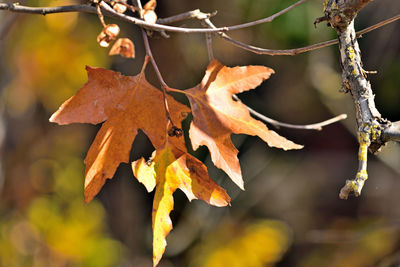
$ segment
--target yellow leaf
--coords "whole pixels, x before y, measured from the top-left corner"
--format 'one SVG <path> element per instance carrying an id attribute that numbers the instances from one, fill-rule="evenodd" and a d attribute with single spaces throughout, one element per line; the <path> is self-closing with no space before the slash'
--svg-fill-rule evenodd
<path id="1" fill-rule="evenodd" d="M 183 141 L 177 137 L 167 137 L 167 141 L 164 147 L 153 152 L 153 159 L 151 163 L 146 163 L 143 158 L 132 163 L 133 172 L 137 179 L 146 186 L 147 190 L 151 191 L 156 184 L 156 190 L 153 203 L 152 219 L 153 233 L 153 260 L 154 266 L 158 264 L 165 250 L 166 244 L 166 237 L 172 229 L 172 223 L 169 215 L 173 208 L 173 193 L 179 188 L 185 193 L 189 200 L 196 199 L 201 199 L 212 205 L 219 206 L 225 206 L 229 204 L 230 199 L 226 192 L 210 179 L 206 168 L 202 162 L 193 157 L 185 151 L 180 150 L 174 144 L 170 139 L 174 138 Z"/>

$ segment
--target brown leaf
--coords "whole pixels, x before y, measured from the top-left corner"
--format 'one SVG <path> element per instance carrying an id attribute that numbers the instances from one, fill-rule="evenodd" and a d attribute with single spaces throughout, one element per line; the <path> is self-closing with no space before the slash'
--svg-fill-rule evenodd
<path id="1" fill-rule="evenodd" d="M 110 24 L 103 28 L 103 29 L 99 35 L 97 37 L 97 42 L 103 47 L 108 47 L 111 41 L 112 42 L 114 40 L 119 33 L 120 31 L 119 26 L 115 24 Z"/>
<path id="2" fill-rule="evenodd" d="M 188 97 L 192 108 L 193 120 L 191 124 L 189 133 L 192 144 L 195 150 L 201 145 L 207 146 L 210 152 L 212 160 L 217 167 L 225 171 L 230 177 L 240 188 L 244 188 L 239 162 L 237 156 L 238 151 L 231 142 L 230 136 L 232 133 L 258 136 L 270 146 L 285 149 L 299 149 L 303 147 L 288 140 L 269 129 L 261 122 L 251 117 L 245 105 L 232 99 L 232 95 L 246 91 L 255 88 L 271 75 L 274 71 L 272 69 L 262 66 L 246 66 L 230 68 L 223 65 L 215 59 L 208 64 L 205 76 L 200 84 L 186 91 Z"/>
<path id="3" fill-rule="evenodd" d="M 119 38 L 114 44 L 110 50 L 109 53 L 109 55 L 121 55 L 122 57 L 129 58 L 135 58 L 135 50 L 133 42 L 130 39 L 126 38 Z"/>
<path id="4" fill-rule="evenodd" d="M 87 67 L 88 75 L 88 82 L 72 97 L 63 104 L 49 120 L 59 124 L 82 123 L 98 123 L 107 120 L 102 126 L 89 150 L 85 160 L 86 169 L 85 182 L 85 201 L 89 202 L 100 190 L 107 179 L 111 179 L 120 163 L 128 163 L 131 146 L 140 128 L 149 138 L 156 149 L 162 147 L 166 141 L 167 124 L 165 111 L 163 107 L 163 100 L 162 93 L 147 82 L 143 73 L 136 76 L 124 76 L 119 73 L 104 69 Z M 189 108 L 177 102 L 171 97 L 167 95 L 171 118 L 175 125 L 180 127 L 180 123 L 188 112 Z M 175 147 L 181 146 L 181 142 L 176 141 Z M 180 140 L 176 138 L 172 140 Z"/>
<path id="5" fill-rule="evenodd" d="M 230 199 L 226 192 L 214 182 L 210 179 L 206 168 L 203 163 L 187 153 L 184 149 L 183 139 L 176 137 L 166 137 L 167 141 L 164 146 L 153 153 L 154 157 L 151 164 L 149 166 L 143 158 L 132 163 L 133 172 L 138 181 L 144 184 L 149 193 L 156 187 L 156 191 L 154 196 L 152 217 L 153 235 L 153 262 L 154 266 L 158 264 L 165 250 L 166 244 L 166 237 L 172 229 L 172 223 L 169 215 L 173 208 L 173 193 L 179 188 L 184 192 L 190 201 L 193 199 L 201 199 L 210 204 L 216 206 L 225 206 L 229 204 Z M 179 147 L 176 147 L 177 141 L 182 142 Z"/>

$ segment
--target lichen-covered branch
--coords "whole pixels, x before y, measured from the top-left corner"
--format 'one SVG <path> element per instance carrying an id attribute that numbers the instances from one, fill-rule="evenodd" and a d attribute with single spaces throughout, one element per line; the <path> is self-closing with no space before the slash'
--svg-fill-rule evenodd
<path id="1" fill-rule="evenodd" d="M 343 89 L 347 92 L 351 93 L 356 111 L 357 129 L 359 148 L 358 156 L 359 164 L 358 170 L 355 178 L 351 180 L 347 180 L 345 185 L 340 192 L 340 198 L 347 199 L 349 194 L 353 191 L 356 196 L 359 196 L 365 181 L 368 177 L 367 170 L 367 156 L 368 150 L 372 153 L 377 152 L 386 142 L 394 140 L 398 142 L 400 135 L 400 124 L 391 122 L 382 118 L 380 112 L 375 108 L 374 96 L 371 85 L 367 78 L 367 74 L 363 68 L 360 49 L 356 37 L 356 33 L 354 27 L 354 20 L 359 10 L 367 4 L 371 0 L 326 0 L 324 4 L 325 16 L 316 20 L 317 22 L 326 21 L 337 31 L 339 39 L 339 46 L 341 58 Z"/>

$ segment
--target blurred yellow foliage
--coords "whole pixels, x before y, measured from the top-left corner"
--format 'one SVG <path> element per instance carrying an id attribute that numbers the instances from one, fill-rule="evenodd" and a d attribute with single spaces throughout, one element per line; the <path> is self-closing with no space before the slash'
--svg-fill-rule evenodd
<path id="1" fill-rule="evenodd" d="M 76 130 L 74 134 L 67 133 L 63 134 L 54 133 L 44 142 L 36 145 L 34 161 L 30 164 L 30 172 L 26 173 L 28 180 L 34 188 L 36 181 L 42 179 L 51 172 L 51 178 L 46 192 L 33 198 L 25 210 L 16 211 L 7 215 L 3 214 L 0 224 L 0 266 L 86 266 L 114 266 L 121 261 L 123 254 L 123 246 L 117 241 L 110 239 L 105 231 L 105 213 L 101 203 L 95 200 L 88 205 L 84 205 L 82 182 L 83 165 L 79 158 L 81 143 L 81 137 Z M 23 189 L 24 184 L 18 186 Z"/>
<path id="2" fill-rule="evenodd" d="M 268 220 L 261 220 L 246 224 L 234 224 L 228 221 L 222 224 L 218 229 L 203 240 L 199 246 L 195 248 L 192 254 L 193 260 L 191 266 L 202 267 L 223 267 L 227 266 L 234 267 L 257 267 L 270 266 L 279 261 L 292 242 L 291 232 L 287 225 L 280 221 Z"/>
<path id="3" fill-rule="evenodd" d="M 62 13 L 44 16 L 26 16 L 20 19 L 17 25 L 13 29 L 6 47 L 9 51 L 8 65 L 14 75 L 13 80 L 5 91 L 9 114 L 19 116 L 26 112 L 36 101 L 40 101 L 49 112 L 56 110 L 60 103 L 75 93 L 86 80 L 85 64 L 100 67 L 106 67 L 109 63 L 109 58 L 104 50 L 99 47 L 96 41 L 96 36 L 101 27 L 95 17 L 90 17 L 76 13 Z M 78 1 L 41 1 L 44 6 L 54 5 L 73 4 Z M 30 1 L 32 5 L 38 1 Z"/>
<path id="4" fill-rule="evenodd" d="M 82 150 L 86 141 L 81 127 L 71 131 L 43 130 L 39 124 L 34 129 L 20 133 L 18 145 L 8 153 L 7 192 L 11 196 L 8 201 L 19 207 L 11 211 L 2 206 L 0 226 L 0 266 L 33 266 L 37 267 L 56 266 L 116 266 L 122 259 L 123 245 L 108 236 L 105 225 L 105 214 L 103 206 L 97 200 L 88 205 L 84 205 L 83 196 L 83 165 L 81 161 Z M 44 16 L 21 16 L 11 32 L 6 44 L 7 64 L 13 76 L 7 88 L 2 91 L 8 115 L 25 119 L 27 114 L 38 104 L 42 104 L 48 113 L 52 112 L 66 99 L 75 93 L 86 80 L 85 65 L 106 67 L 110 64 L 107 52 L 101 49 L 96 42 L 96 35 L 101 28 L 95 16 L 79 15 L 75 13 L 66 13 Z M 58 1 L 26 1 L 28 5 L 55 5 L 74 4 L 80 1 Z"/>
<path id="5" fill-rule="evenodd" d="M 382 221 L 377 221 L 371 220 L 354 222 L 350 220 L 346 222 L 340 222 L 342 230 L 335 229 L 335 222 L 329 229 L 317 231 L 318 234 L 314 234 L 313 237 L 316 246 L 314 250 L 298 262 L 300 267 L 320 266 L 335 267 L 354 267 L 377 266 L 382 266 L 377 264 L 379 262 L 394 251 L 398 251 L 398 243 L 400 239 L 400 231 L 398 226 L 387 224 Z"/>

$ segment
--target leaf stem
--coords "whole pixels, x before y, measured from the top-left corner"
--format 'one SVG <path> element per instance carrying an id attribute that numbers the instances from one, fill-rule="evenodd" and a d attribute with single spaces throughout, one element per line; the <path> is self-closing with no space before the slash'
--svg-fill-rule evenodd
<path id="1" fill-rule="evenodd" d="M 205 36 L 207 48 L 209 62 L 210 61 L 214 59 L 214 56 L 212 44 L 212 35 L 210 33 L 206 33 Z"/>
<path id="2" fill-rule="evenodd" d="M 165 108 L 167 123 L 171 123 L 172 127 L 176 127 L 175 126 L 171 118 L 166 93 L 166 91 L 168 87 L 164 80 L 154 59 L 150 46 L 148 38 L 146 31 L 142 28 L 141 30 L 144 43 L 146 52 L 146 55 L 150 60 L 158 78 L 161 85 L 163 96 L 164 110 Z M 139 9 L 139 13 L 142 14 L 141 9 L 142 11 L 142 6 L 140 0 L 136 0 Z"/>
<path id="3" fill-rule="evenodd" d="M 99 19 L 104 29 L 107 26 L 105 22 L 104 17 L 102 13 L 102 11 L 100 7 L 100 5 L 102 1 L 100 1 L 100 2 L 96 4 L 96 11 Z"/>

